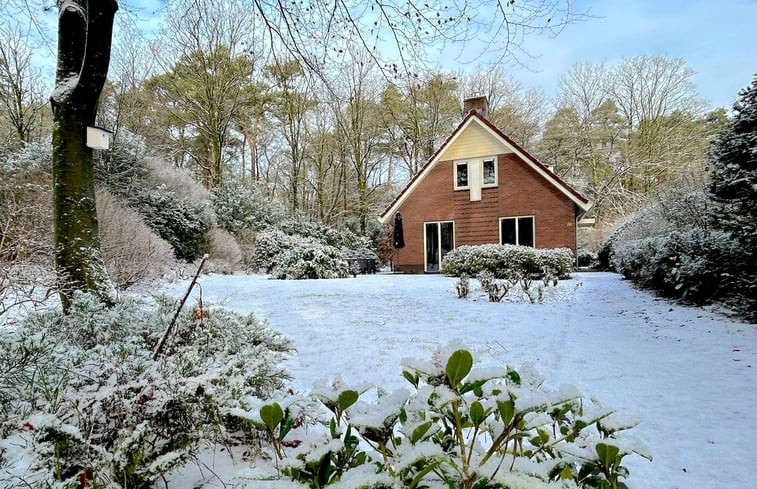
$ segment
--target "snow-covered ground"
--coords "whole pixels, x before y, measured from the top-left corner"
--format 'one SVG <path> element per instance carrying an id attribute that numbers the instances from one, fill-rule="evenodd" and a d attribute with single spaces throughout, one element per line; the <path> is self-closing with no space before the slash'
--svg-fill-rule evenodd
<path id="1" fill-rule="evenodd" d="M 544 304 L 506 302 L 490 303 L 482 296 L 459 300 L 454 290 L 455 279 L 436 275 L 376 275 L 338 280 L 277 281 L 261 276 L 205 276 L 200 279 L 203 300 L 245 313 L 253 313 L 295 341 L 299 353 L 285 363 L 293 378 L 292 387 L 302 393 L 310 391 L 314 383 L 340 376 L 349 384 L 367 382 L 391 388 L 403 385 L 400 363 L 406 357 L 428 359 L 436 347 L 458 339 L 473 352 L 478 365 L 508 364 L 515 367 L 532 362 L 552 387 L 573 383 L 587 396 L 643 420 L 633 435 L 645 441 L 654 455 L 653 463 L 636 456 L 623 460 L 632 472 L 627 484 L 634 489 L 742 488 L 755 487 L 757 463 L 757 328 L 704 309 L 683 307 L 635 289 L 617 275 L 606 273 L 579 273 L 548 296 Z M 170 294 L 181 295 L 186 284 L 179 284 L 168 289 Z"/>

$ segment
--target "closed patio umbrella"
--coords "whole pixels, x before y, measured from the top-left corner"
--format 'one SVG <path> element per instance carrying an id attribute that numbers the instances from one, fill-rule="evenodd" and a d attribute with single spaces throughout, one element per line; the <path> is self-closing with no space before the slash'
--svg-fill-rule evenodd
<path id="1" fill-rule="evenodd" d="M 394 223 L 393 240 L 393 246 L 398 249 L 405 247 L 404 237 L 402 217 L 398 211 L 395 215 Z"/>

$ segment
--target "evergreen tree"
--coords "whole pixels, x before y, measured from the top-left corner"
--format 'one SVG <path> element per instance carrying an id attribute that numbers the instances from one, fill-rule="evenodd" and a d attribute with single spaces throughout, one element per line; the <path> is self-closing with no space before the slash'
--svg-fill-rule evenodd
<path id="1" fill-rule="evenodd" d="M 740 302 L 739 307 L 744 310 L 751 319 L 757 318 L 757 221 L 757 136 L 757 75 L 755 75 L 750 86 L 740 92 L 739 98 L 733 107 L 734 115 L 726 128 L 714 143 L 711 151 L 710 162 L 713 172 L 710 191 L 714 199 L 719 205 L 716 225 L 729 232 L 740 245 L 742 253 L 738 262 L 729 264 L 734 269 L 736 292 Z"/>

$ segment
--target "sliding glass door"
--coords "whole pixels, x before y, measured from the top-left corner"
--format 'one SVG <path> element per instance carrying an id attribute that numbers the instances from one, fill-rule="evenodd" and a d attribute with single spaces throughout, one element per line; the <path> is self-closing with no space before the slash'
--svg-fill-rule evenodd
<path id="1" fill-rule="evenodd" d="M 448 222 L 435 222 L 425 223 L 425 272 L 440 272 L 440 264 L 445 255 L 454 248 L 454 223 L 450 221 Z"/>

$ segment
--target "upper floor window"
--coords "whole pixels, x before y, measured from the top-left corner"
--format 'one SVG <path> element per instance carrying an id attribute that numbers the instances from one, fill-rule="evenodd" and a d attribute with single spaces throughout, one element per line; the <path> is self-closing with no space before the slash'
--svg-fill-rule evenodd
<path id="1" fill-rule="evenodd" d="M 494 187 L 498 185 L 497 157 L 485 157 L 485 158 L 456 161 L 454 164 L 454 190 L 461 190 L 477 188 Z"/>
<path id="2" fill-rule="evenodd" d="M 495 158 L 487 158 L 483 160 L 483 186 L 496 186 L 498 182 L 497 175 L 497 167 Z"/>
<path id="3" fill-rule="evenodd" d="M 456 162 L 455 167 L 455 189 L 465 189 L 469 188 L 469 184 L 468 177 L 469 166 L 468 162 Z"/>

